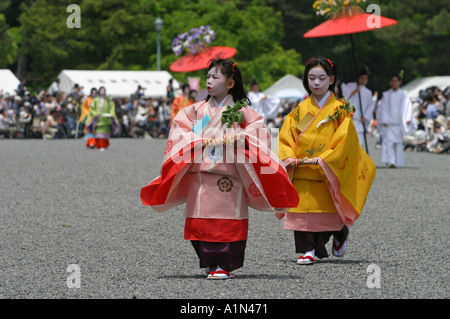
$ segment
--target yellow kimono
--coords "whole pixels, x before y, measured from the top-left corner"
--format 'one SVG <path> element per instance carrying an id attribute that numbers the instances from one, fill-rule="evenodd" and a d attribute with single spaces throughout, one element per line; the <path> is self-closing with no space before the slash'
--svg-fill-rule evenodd
<path id="1" fill-rule="evenodd" d="M 279 157 L 287 166 L 298 159 L 314 158 L 317 164 L 290 167 L 288 171 L 294 186 L 298 192 L 300 201 L 298 207 L 290 209 L 286 216 L 279 214 L 279 218 L 285 217 L 284 228 L 289 230 L 308 231 L 331 231 L 340 230 L 344 225 L 351 226 L 361 213 L 376 172 L 375 165 L 361 147 L 358 138 L 351 116 L 342 102 L 339 102 L 332 93 L 321 109 L 312 96 L 301 103 L 286 118 L 278 136 Z"/>
<path id="2" fill-rule="evenodd" d="M 85 121 L 89 113 L 90 105 L 94 99 L 90 96 L 86 98 L 82 105 L 81 114 L 79 120 L 80 123 L 83 123 L 84 130 L 84 134 L 88 133 L 87 132 L 86 128 L 83 122 Z"/>

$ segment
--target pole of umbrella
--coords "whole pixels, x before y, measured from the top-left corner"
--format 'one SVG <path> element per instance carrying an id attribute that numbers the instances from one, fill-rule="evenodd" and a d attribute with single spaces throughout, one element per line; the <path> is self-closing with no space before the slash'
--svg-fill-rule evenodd
<path id="1" fill-rule="evenodd" d="M 358 79 L 357 61 L 356 61 L 354 45 L 353 35 L 351 33 L 350 36 L 352 49 L 352 53 L 354 65 L 355 74 L 356 78 L 356 85 L 359 86 Z M 366 135 L 366 131 L 365 122 L 362 121 L 363 129 L 364 142 L 365 144 L 366 153 L 369 154 L 368 149 L 368 147 Z M 358 89 L 359 107 L 361 116 L 361 120 L 364 116 L 362 108 L 362 103 L 360 91 Z"/>

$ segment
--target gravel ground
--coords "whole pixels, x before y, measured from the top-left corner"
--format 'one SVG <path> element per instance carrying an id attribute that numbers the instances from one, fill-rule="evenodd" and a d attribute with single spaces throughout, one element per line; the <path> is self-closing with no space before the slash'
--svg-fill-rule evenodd
<path id="1" fill-rule="evenodd" d="M 310 266 L 297 266 L 292 232 L 282 230 L 282 223 L 270 213 L 250 211 L 250 227 L 244 267 L 234 272 L 236 278 L 224 281 L 207 281 L 192 247 L 183 237 L 183 205 L 166 213 L 157 213 L 142 204 L 139 197 L 140 189 L 158 175 L 166 140 L 136 139 L 112 139 L 110 148 L 103 152 L 86 149 L 83 140 L 0 140 L 0 237 L 0 298 L 45 299 L 73 298 L 100 299 L 186 299 L 222 298 L 227 299 L 360 299 L 449 299 L 449 266 L 448 259 L 450 156 L 425 153 L 406 152 L 407 167 L 389 170 L 380 161 L 380 151 L 374 147 L 375 139 L 369 139 L 369 151 L 377 167 L 377 175 L 361 216 L 350 230 L 347 252 L 343 258 L 330 257 Z M 79 272 L 67 268 L 77 264 Z"/>

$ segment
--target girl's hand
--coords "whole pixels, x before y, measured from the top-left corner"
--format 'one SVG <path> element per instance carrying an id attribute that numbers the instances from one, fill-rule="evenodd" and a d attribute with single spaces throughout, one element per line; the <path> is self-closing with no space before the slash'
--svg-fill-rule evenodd
<path id="1" fill-rule="evenodd" d="M 293 162 L 293 164 L 295 163 L 295 165 L 296 167 L 308 165 L 317 165 L 319 160 L 319 157 L 311 158 L 306 157 L 304 158 L 295 160 L 295 162 Z"/>

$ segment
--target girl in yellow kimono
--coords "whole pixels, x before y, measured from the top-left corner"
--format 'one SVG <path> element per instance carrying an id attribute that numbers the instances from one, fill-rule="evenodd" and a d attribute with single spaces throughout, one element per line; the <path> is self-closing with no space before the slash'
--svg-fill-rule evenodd
<path id="1" fill-rule="evenodd" d="M 92 87 L 91 91 L 90 96 L 86 98 L 82 105 L 81 116 L 80 114 L 79 122 L 83 128 L 84 136 L 87 142 L 86 147 L 90 148 L 94 148 L 95 146 L 95 138 L 94 134 L 91 134 L 87 132 L 86 124 L 85 122 L 89 114 L 90 106 L 91 105 L 93 100 L 97 95 L 97 89 Z"/>
<path id="2" fill-rule="evenodd" d="M 343 256 L 347 245 L 348 229 L 360 215 L 375 175 L 375 166 L 370 158 L 361 147 L 351 116 L 353 107 L 336 99 L 334 91 L 337 74 L 337 63 L 325 58 L 313 58 L 307 62 L 303 79 L 304 85 L 311 96 L 299 104 L 286 118 L 280 131 L 278 142 L 280 158 L 288 169 L 292 182 L 298 193 L 300 201 L 298 207 L 292 208 L 285 214 L 276 214 L 279 219 L 284 218 L 284 229 L 294 231 L 296 252 L 304 254 L 297 259 L 297 264 L 310 264 L 315 262 L 315 258 L 329 257 L 325 245 L 333 234 L 332 255 L 339 257 Z"/>

